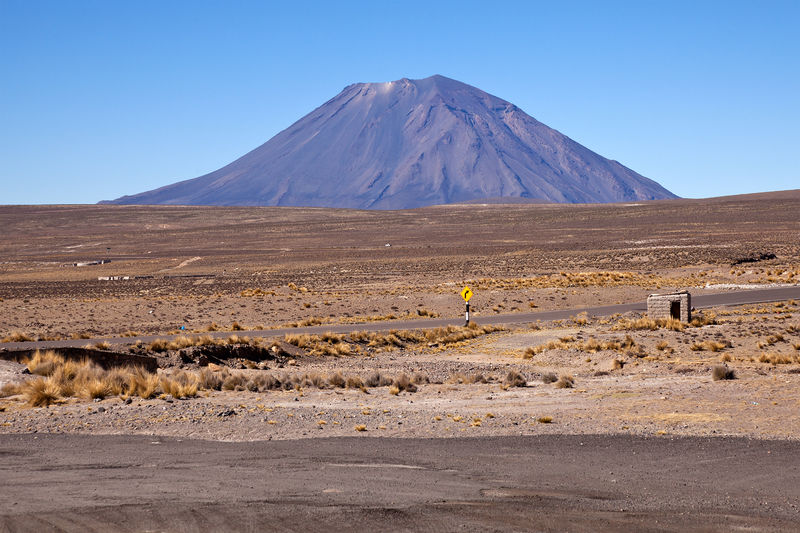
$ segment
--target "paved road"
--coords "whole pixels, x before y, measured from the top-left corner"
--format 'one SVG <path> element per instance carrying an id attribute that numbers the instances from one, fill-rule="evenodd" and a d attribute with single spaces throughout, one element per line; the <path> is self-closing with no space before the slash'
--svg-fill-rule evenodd
<path id="1" fill-rule="evenodd" d="M 508 531 L 800 531 L 800 491 L 799 442 L 765 441 L 734 438 L 688 438 L 564 435 L 446 439 L 396 439 L 363 437 L 234 443 L 169 439 L 143 436 L 1 435 L 0 446 L 0 531 L 181 531 Z"/>
<path id="2" fill-rule="evenodd" d="M 463 325 L 463 318 L 440 318 L 436 319 L 404 320 L 338 325 L 333 324 L 296 328 L 286 328 L 262 330 L 249 330 L 240 334 L 258 337 L 281 336 L 294 333 L 322 333 L 326 332 L 347 333 L 354 331 L 387 331 L 397 329 L 422 329 L 440 327 L 451 325 Z M 562 320 L 586 311 L 589 316 L 605 316 L 633 311 L 646 311 L 646 302 L 539 312 L 502 314 L 487 316 L 473 316 L 473 321 L 478 324 L 497 325 L 523 324 L 541 321 Z M 692 296 L 692 306 L 698 308 L 704 308 L 728 305 L 740 305 L 796 299 L 800 299 L 800 286 L 752 290 L 743 290 Z M 158 338 L 167 339 L 177 337 L 166 335 L 153 335 L 133 337 L 108 337 L 88 339 L 6 343 L 0 344 L 0 348 L 11 350 L 44 349 L 67 347 L 78 347 L 103 341 L 114 344 L 131 343 L 140 340 L 144 343 L 149 343 Z M 205 333 L 220 338 L 228 337 L 233 332 L 227 331 Z"/>

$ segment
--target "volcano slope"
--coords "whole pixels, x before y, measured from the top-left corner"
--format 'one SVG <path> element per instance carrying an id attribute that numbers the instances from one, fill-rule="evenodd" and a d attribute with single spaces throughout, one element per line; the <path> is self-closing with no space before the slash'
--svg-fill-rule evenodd
<path id="1" fill-rule="evenodd" d="M 119 204 L 326 206 L 343 208 L 402 209 L 496 197 L 522 198 L 565 203 L 631 201 L 676 198 L 668 190 L 615 161 L 610 161 L 531 117 L 513 104 L 463 83 L 439 75 L 419 80 L 404 79 L 386 83 L 360 83 L 352 85 L 256 149 L 220 169 L 203 176 L 113 200 Z"/>

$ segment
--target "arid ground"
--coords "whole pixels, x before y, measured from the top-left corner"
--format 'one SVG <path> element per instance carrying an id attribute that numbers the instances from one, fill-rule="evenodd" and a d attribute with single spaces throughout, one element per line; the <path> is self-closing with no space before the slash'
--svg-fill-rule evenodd
<path id="1" fill-rule="evenodd" d="M 676 496 L 661 508 L 649 503 L 641 521 L 610 520 L 604 530 L 728 530 L 734 526 L 770 531 L 800 528 L 796 488 L 789 489 L 780 476 L 797 475 L 796 450 L 800 428 L 800 299 L 698 309 L 691 323 L 652 320 L 641 312 L 595 316 L 575 314 L 563 320 L 532 320 L 491 328 L 480 322 L 488 317 L 646 301 L 647 294 L 684 289 L 698 295 L 767 287 L 795 287 L 800 281 L 800 191 L 749 196 L 618 205 L 462 205 L 393 212 L 318 209 L 103 206 L 0 206 L 0 393 L 0 454 L 4 467 L 13 469 L 13 451 L 29 444 L 48 457 L 37 436 L 56 447 L 65 442 L 80 455 L 79 436 L 113 435 L 115 439 L 175 439 L 236 442 L 295 441 L 305 449 L 309 440 L 381 448 L 387 436 L 424 448 L 425 438 L 443 448 L 477 437 L 511 455 L 524 452 L 526 438 L 564 438 L 564 465 L 580 456 L 578 435 L 599 440 L 624 472 L 628 463 L 646 492 L 646 468 L 627 457 L 631 450 L 659 449 L 675 439 L 690 449 L 752 441 L 786 455 L 763 471 L 780 479 L 757 489 L 768 504 L 746 508 L 728 476 L 696 506 Z M 69 501 L 14 508 L 12 487 L 5 486 L 0 527 L 14 531 L 29 513 L 46 513 L 48 528 L 78 530 L 84 507 Z M 542 530 L 589 530 L 577 520 L 581 510 L 608 511 L 585 493 L 556 491 L 563 522 L 538 522 Z M 86 346 L 75 353 L 3 351 L 21 341 L 84 339 Z M 473 289 L 473 327 L 403 328 L 407 321 L 463 320 L 464 304 L 458 293 L 465 284 Z M 474 505 L 533 512 L 523 503 L 542 499 L 530 478 L 512 504 L 477 498 Z M 389 508 L 410 512 L 411 500 L 382 508 L 362 529 L 393 524 Z M 157 373 L 113 364 L 127 354 L 154 359 Z M 569 471 L 569 480 L 602 478 L 588 463 L 585 472 Z M 707 520 L 711 515 L 740 516 L 742 523 Z M 151 523 L 133 519 L 123 530 L 147 529 Z M 93 511 L 89 529 L 104 530 L 101 516 Z M 60 523 L 51 514 L 61 508 L 74 510 Z M 380 325 L 382 331 L 354 331 L 362 323 Z M 297 332 L 271 336 L 267 331 L 288 326 Z M 527 529 L 516 522 L 501 522 L 497 529 Z M 713 467 L 736 468 L 741 455 Z M 486 484 L 486 491 L 508 491 L 506 484 Z M 486 529 L 488 521 L 471 521 L 468 529 Z M 697 472 L 714 475 L 698 457 Z M 216 502 L 212 489 L 204 502 Z M 127 505 L 115 498 L 111 508 Z"/>

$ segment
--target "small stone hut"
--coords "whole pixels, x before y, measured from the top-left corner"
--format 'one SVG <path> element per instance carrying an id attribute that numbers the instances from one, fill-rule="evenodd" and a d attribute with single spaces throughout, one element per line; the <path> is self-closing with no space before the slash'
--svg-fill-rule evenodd
<path id="1" fill-rule="evenodd" d="M 647 299 L 647 311 L 648 317 L 655 320 L 672 318 L 680 320 L 682 322 L 689 322 L 691 319 L 691 295 L 687 290 L 674 293 L 666 294 L 652 294 Z"/>

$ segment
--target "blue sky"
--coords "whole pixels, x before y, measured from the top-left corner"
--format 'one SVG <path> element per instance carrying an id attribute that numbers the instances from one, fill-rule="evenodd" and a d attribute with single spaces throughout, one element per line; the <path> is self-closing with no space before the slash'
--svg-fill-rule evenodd
<path id="1" fill-rule="evenodd" d="M 95 203 L 209 173 L 251 150 L 333 96 L 349 83 L 384 81 L 441 74 L 468 83 L 510 101 L 534 117 L 606 157 L 617 160 L 685 198 L 800 188 L 800 36 L 800 2 L 756 1 L 504 2 L 356 2 L 88 1 L 0 0 L 0 203 Z"/>

